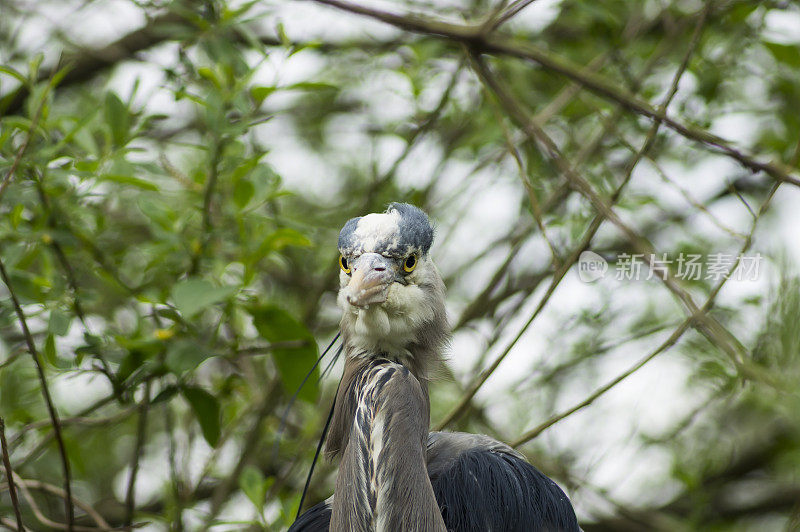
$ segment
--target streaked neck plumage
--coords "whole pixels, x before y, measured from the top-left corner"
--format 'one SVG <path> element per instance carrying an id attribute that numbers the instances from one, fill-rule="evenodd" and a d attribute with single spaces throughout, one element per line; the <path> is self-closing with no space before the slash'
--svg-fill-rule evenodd
<path id="1" fill-rule="evenodd" d="M 392 203 L 385 213 L 375 213 L 349 220 L 340 232 L 338 244 L 341 270 L 338 303 L 343 312 L 341 327 L 345 356 L 345 365 L 326 445 L 328 456 L 341 455 L 332 512 L 330 529 L 364 532 L 383 530 L 444 532 L 445 528 L 427 472 L 426 458 L 430 411 L 427 384 L 434 369 L 441 362 L 441 350 L 449 335 L 444 302 L 444 284 L 429 255 L 434 230 L 425 214 L 413 205 Z"/>
<path id="2" fill-rule="evenodd" d="M 354 385 L 354 380 L 362 369 L 374 359 L 379 358 L 394 362 L 406 367 L 419 382 L 427 399 L 428 383 L 442 362 L 442 350 L 449 338 L 449 327 L 446 315 L 444 283 L 432 262 L 426 257 L 419 269 L 430 268 L 425 282 L 417 286 L 418 292 L 414 308 L 408 309 L 406 301 L 397 302 L 398 299 L 411 299 L 389 297 L 386 303 L 366 309 L 354 308 L 342 300 L 342 291 L 338 301 L 344 312 L 340 323 L 345 357 L 345 366 L 335 405 L 331 426 L 326 443 L 326 451 L 329 456 L 334 456 L 346 447 L 355 409 L 355 396 L 349 391 Z M 405 286 L 396 292 L 408 291 L 409 287 Z M 398 338 L 404 338 L 404 342 L 398 342 Z"/>
<path id="3" fill-rule="evenodd" d="M 445 532 L 445 527 L 428 475 L 426 463 L 426 445 L 430 419 L 428 381 L 441 359 L 441 350 L 449 335 L 444 305 L 444 287 L 437 271 L 428 285 L 417 289 L 424 303 L 412 311 L 399 305 L 377 305 L 367 309 L 345 309 L 341 325 L 346 360 L 326 447 L 328 455 L 342 454 L 332 511 L 331 530 L 362 531 L 405 530 L 419 532 Z M 389 296 L 387 303 L 397 300 Z"/>

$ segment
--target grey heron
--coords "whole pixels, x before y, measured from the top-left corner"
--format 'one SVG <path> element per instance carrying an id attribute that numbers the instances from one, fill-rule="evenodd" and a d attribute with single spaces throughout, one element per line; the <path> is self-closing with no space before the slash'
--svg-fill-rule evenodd
<path id="1" fill-rule="evenodd" d="M 326 442 L 328 456 L 342 455 L 333 496 L 302 514 L 289 531 L 457 531 L 579 531 L 572 504 L 557 484 L 533 467 L 514 449 L 487 436 L 452 432 L 429 432 L 430 405 L 427 387 L 449 335 L 445 309 L 445 286 L 429 254 L 435 232 L 426 214 L 415 206 L 393 202 L 384 213 L 374 213 L 349 220 L 341 230 L 338 242 L 341 270 L 338 303 L 342 310 L 341 328 L 345 357 L 345 365 Z"/>

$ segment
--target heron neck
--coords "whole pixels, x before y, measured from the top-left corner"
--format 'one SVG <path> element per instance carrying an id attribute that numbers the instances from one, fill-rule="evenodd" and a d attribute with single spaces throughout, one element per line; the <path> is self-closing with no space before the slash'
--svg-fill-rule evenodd
<path id="1" fill-rule="evenodd" d="M 424 375 L 423 369 L 412 362 L 416 359 L 413 355 L 408 359 L 385 354 L 367 354 L 349 345 L 345 336 L 345 365 L 335 402 L 331 425 L 326 440 L 326 454 L 331 459 L 346 448 L 350 435 L 358 402 L 358 398 L 365 385 L 365 375 L 370 369 L 382 364 L 392 363 L 406 368 L 418 382 L 422 390 L 426 407 L 429 411 L 428 382 Z M 425 419 L 425 426 L 426 436 L 428 431 L 429 419 Z"/>
<path id="2" fill-rule="evenodd" d="M 429 420 L 428 394 L 409 370 L 396 362 L 380 358 L 366 360 L 350 359 L 346 364 L 345 373 L 336 406 L 343 408 L 339 413 L 350 421 L 338 429 L 342 431 L 339 443 L 342 453 L 333 506 L 331 530 L 369 531 L 374 530 L 405 530 L 442 532 L 445 528 L 428 476 L 426 462 L 426 448 Z"/>

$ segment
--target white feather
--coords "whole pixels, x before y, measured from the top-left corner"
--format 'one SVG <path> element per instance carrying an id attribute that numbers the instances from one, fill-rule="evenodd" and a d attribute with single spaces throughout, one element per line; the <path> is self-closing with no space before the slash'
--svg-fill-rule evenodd
<path id="1" fill-rule="evenodd" d="M 354 234 L 355 239 L 362 245 L 364 252 L 377 252 L 379 245 L 384 245 L 388 243 L 388 247 L 396 247 L 399 245 L 400 233 L 400 221 L 401 217 L 399 211 L 393 211 L 386 213 L 374 213 L 363 216 L 358 222 Z"/>
<path id="2" fill-rule="evenodd" d="M 358 308 L 348 303 L 344 291 L 340 291 L 337 302 L 344 313 L 345 318 L 350 324 L 352 333 L 351 344 L 356 350 L 371 353 L 381 353 L 401 357 L 410 356 L 407 346 L 415 340 L 420 325 L 433 319 L 435 310 L 431 305 L 429 296 L 415 282 L 432 273 L 433 264 L 428 259 L 420 260 L 418 267 L 408 278 L 409 284 L 394 283 L 390 286 L 386 301 L 379 305 L 372 305 L 368 308 Z M 350 279 L 344 274 L 341 281 L 344 286 Z"/>

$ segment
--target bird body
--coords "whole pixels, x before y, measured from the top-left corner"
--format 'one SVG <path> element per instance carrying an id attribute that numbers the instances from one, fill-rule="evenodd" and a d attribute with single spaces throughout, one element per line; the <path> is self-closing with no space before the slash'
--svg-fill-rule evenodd
<path id="1" fill-rule="evenodd" d="M 334 496 L 307 511 L 291 526 L 290 532 L 326 530 L 356 532 L 387 531 L 442 532 L 449 531 L 579 531 L 573 508 L 563 491 L 510 447 L 487 436 L 444 432 L 428 432 L 430 417 L 428 383 L 449 335 L 444 304 L 444 284 L 428 253 L 433 240 L 433 229 L 425 213 L 409 204 L 391 203 L 386 212 L 348 220 L 339 236 L 341 272 L 338 302 L 343 311 L 341 327 L 346 362 L 326 443 L 328 456 L 342 455 Z"/>

